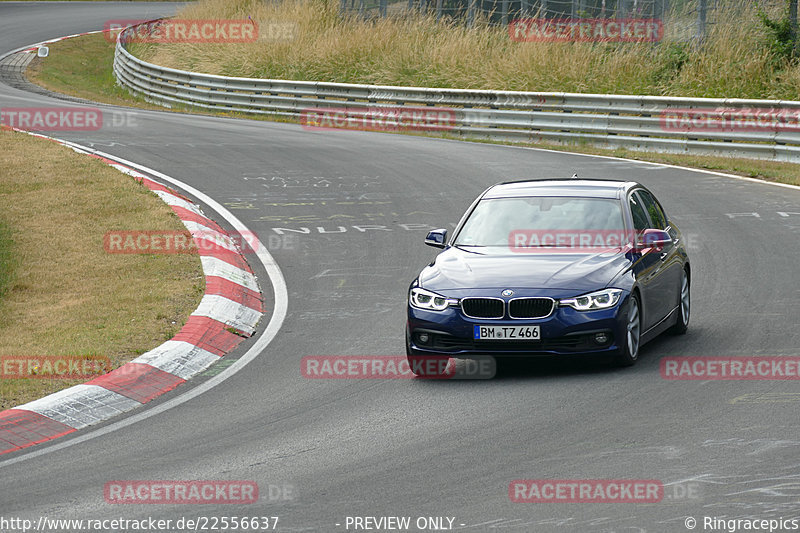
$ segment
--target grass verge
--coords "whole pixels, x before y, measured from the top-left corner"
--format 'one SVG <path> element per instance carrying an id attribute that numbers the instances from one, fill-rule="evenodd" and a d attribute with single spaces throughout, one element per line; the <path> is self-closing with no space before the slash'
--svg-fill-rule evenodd
<path id="1" fill-rule="evenodd" d="M 133 96 L 126 90 L 117 85 L 113 74 L 114 44 L 107 33 L 98 33 L 65 40 L 48 45 L 51 54 L 46 59 L 34 58 L 25 73 L 29 80 L 53 91 L 93 101 L 121 105 L 134 105 L 151 109 L 163 109 L 162 107 L 149 104 Z"/>
<path id="2" fill-rule="evenodd" d="M 13 279 L 15 268 L 15 258 L 13 254 L 13 241 L 10 224 L 0 218 L 0 302 L 8 289 Z"/>
<path id="3" fill-rule="evenodd" d="M 113 63 L 114 45 L 104 35 L 96 34 L 62 41 L 51 45 L 51 55 L 45 59 L 35 59 L 27 71 L 30 80 L 50 90 L 105 103 L 151 109 L 165 110 L 165 108 L 148 103 L 116 86 L 111 67 Z M 797 164 L 757 160 L 633 151 L 624 149 L 614 150 L 595 148 L 585 144 L 559 145 L 541 143 L 523 145 L 534 147 L 626 158 L 712 170 L 761 179 L 798 185 L 800 180 Z M 209 115 L 236 116 L 265 120 L 271 120 L 260 115 L 245 115 L 240 113 L 222 112 L 215 113 L 208 110 L 177 106 L 171 110 Z"/>
<path id="4" fill-rule="evenodd" d="M 0 300 L 0 356 L 30 358 L 46 356 L 108 357 L 115 368 L 174 336 L 201 299 L 205 284 L 198 255 L 108 255 L 103 248 L 103 235 L 110 230 L 186 230 L 168 206 L 136 181 L 99 161 L 45 140 L 5 130 L 0 131 L 0 203 L 5 207 L 0 215 L 0 282 L 5 288 Z M 86 380 L 32 379 L 0 379 L 0 409 L 12 407 Z"/>

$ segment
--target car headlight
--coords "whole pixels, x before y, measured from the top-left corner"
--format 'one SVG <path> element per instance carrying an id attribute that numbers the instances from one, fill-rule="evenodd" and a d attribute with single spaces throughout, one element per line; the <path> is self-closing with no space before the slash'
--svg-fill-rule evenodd
<path id="1" fill-rule="evenodd" d="M 412 306 L 420 309 L 442 311 L 452 304 L 457 303 L 457 300 L 447 298 L 436 293 L 420 288 L 412 288 L 409 294 L 409 301 Z"/>
<path id="2" fill-rule="evenodd" d="M 598 291 L 572 298 L 568 298 L 559 300 L 559 304 L 563 306 L 569 306 L 579 311 L 587 311 L 592 310 L 607 309 L 616 305 L 619 301 L 623 291 L 620 289 L 611 288 Z"/>

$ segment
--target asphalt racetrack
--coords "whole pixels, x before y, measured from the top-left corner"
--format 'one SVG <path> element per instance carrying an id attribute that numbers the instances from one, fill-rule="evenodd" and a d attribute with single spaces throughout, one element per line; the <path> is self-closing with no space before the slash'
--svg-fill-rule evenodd
<path id="1" fill-rule="evenodd" d="M 0 458 L 0 517 L 79 519 L 279 516 L 278 531 L 356 531 L 352 517 L 412 517 L 410 531 L 432 530 L 433 517 L 448 517 L 440 525 L 464 531 L 599 532 L 687 532 L 687 516 L 698 520 L 694 531 L 704 531 L 704 517 L 778 519 L 800 518 L 800 391 L 796 381 L 674 381 L 662 379 L 658 362 L 665 356 L 783 356 L 798 355 L 800 190 L 658 165 L 521 148 L 358 131 L 307 131 L 299 125 L 135 110 L 123 124 L 88 132 L 59 132 L 53 135 L 141 164 L 193 186 L 226 207 L 268 246 L 288 286 L 288 314 L 273 341 L 242 370 L 193 399 L 67 447 L 63 444 L 98 431 L 93 428 Z M 503 366 L 495 379 L 484 381 L 392 380 L 309 380 L 300 375 L 301 358 L 310 355 L 403 355 L 406 286 L 436 252 L 422 243 L 427 228 L 452 227 L 475 196 L 494 182 L 516 179 L 573 175 L 636 180 L 651 188 L 687 236 L 693 269 L 693 308 L 689 332 L 683 337 L 663 336 L 644 347 L 638 365 L 623 370 L 590 359 L 539 360 Z M 0 8 L 0 53 L 54 37 L 101 28 L 108 19 L 154 17 L 175 11 L 174 3 L 1 3 Z M 249 505 L 113 505 L 104 501 L 105 484 L 121 480 L 252 480 L 260 486 L 260 501 Z M 658 503 L 512 503 L 508 484 L 515 479 L 637 479 L 662 481 L 665 495 Z M 0 85 L 0 107 L 63 106 L 67 102 Z M 188 392 L 218 371 L 216 367 L 139 411 L 151 410 Z M 276 297 L 263 266 L 253 262 L 271 311 Z M 256 341 L 254 337 L 223 359 L 235 361 Z M 126 113 L 122 108 L 100 106 L 104 113 Z"/>

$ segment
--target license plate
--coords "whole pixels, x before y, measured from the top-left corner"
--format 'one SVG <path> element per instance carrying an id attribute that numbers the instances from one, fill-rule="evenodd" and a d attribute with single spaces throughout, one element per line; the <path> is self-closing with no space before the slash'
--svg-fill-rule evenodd
<path id="1" fill-rule="evenodd" d="M 540 340 L 540 326 L 536 325 L 522 326 L 494 326 L 474 325 L 474 340 L 518 340 L 522 341 L 529 340 Z"/>

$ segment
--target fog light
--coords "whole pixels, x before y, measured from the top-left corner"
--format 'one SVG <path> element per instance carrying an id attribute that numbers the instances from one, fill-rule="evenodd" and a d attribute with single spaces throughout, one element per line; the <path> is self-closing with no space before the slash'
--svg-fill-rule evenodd
<path id="1" fill-rule="evenodd" d="M 421 333 L 417 335 L 418 341 L 422 344 L 426 344 L 428 343 L 430 339 L 430 335 L 427 333 Z"/>
<path id="2" fill-rule="evenodd" d="M 594 341 L 598 344 L 600 345 L 605 344 L 608 342 L 609 338 L 607 334 L 605 333 L 596 333 L 594 337 Z"/>

